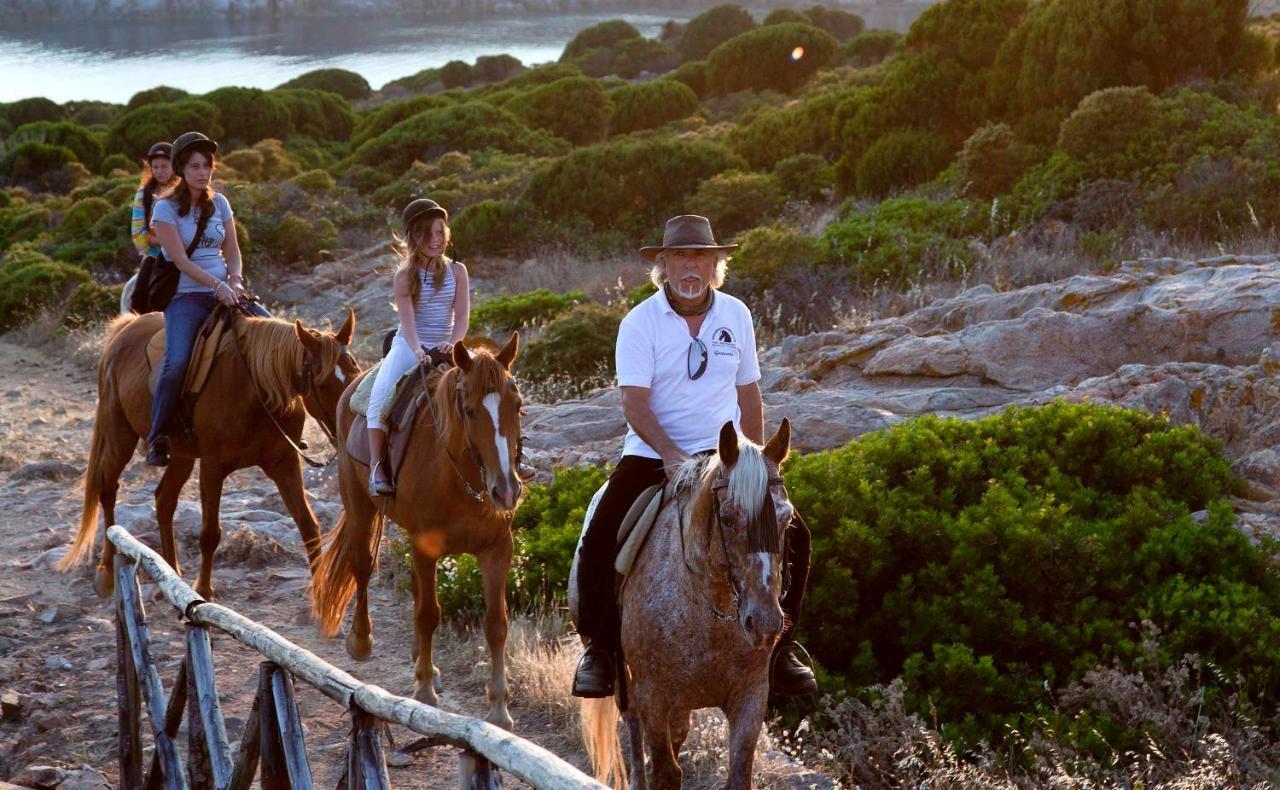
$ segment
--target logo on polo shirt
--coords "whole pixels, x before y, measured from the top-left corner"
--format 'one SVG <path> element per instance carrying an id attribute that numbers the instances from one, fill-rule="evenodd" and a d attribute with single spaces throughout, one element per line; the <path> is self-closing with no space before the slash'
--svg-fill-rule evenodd
<path id="1" fill-rule="evenodd" d="M 720 345 L 736 345 L 734 337 L 730 329 L 722 326 L 713 332 L 713 343 Z"/>

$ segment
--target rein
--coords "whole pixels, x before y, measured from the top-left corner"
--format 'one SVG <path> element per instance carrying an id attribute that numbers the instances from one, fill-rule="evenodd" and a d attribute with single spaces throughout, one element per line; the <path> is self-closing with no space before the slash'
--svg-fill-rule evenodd
<path id="1" fill-rule="evenodd" d="M 244 354 L 238 337 L 232 337 L 233 342 L 259 404 L 267 414 L 275 428 L 301 459 L 313 468 L 325 468 L 334 462 L 340 452 L 335 448 L 334 456 L 324 462 L 316 461 L 305 454 L 306 442 L 300 439 L 296 441 L 290 437 L 266 403 L 253 377 L 251 368 Z M 304 358 L 303 367 L 306 388 L 298 393 L 304 398 L 316 386 L 311 373 L 314 362 L 314 355 L 307 350 Z M 321 422 L 317 421 L 329 440 L 336 445 L 336 440 L 332 432 Z M 233 320 L 234 314 L 228 310 L 222 320 L 227 321 Z M 344 346 L 343 353 L 349 355 Z"/>
<path id="2" fill-rule="evenodd" d="M 435 433 L 442 445 L 447 460 L 468 496 L 477 503 L 483 502 L 487 495 L 486 492 L 475 490 L 458 468 L 449 449 L 440 425 L 434 403 L 434 393 L 428 384 L 423 364 L 419 364 L 417 368 L 424 392 L 423 396 L 427 401 Z M 469 434 L 464 430 L 468 451 L 481 476 L 481 485 L 483 488 L 486 471 L 482 458 L 471 441 Z M 462 384 L 460 380 L 455 389 L 455 405 L 461 417 L 462 415 Z"/>
<path id="3" fill-rule="evenodd" d="M 712 616 L 723 622 L 735 622 L 739 616 L 742 585 L 731 558 L 720 512 L 720 502 L 718 492 L 727 488 L 728 480 L 722 476 L 712 486 L 712 505 L 707 524 L 707 542 L 709 547 L 713 531 L 718 533 L 724 558 L 721 566 L 730 589 L 731 603 L 734 610 L 733 614 L 723 613 L 703 590 L 702 592 Z M 749 542 L 763 546 L 763 550 L 775 555 L 782 554 L 780 531 L 777 524 L 772 492 L 766 489 L 763 518 L 758 514 L 750 526 Z M 697 577 L 697 571 L 689 564 L 684 539 L 682 507 L 680 513 L 680 527 L 681 553 L 684 564 L 691 577 Z M 784 484 L 781 477 L 769 476 L 768 486 Z M 780 599 L 786 596 L 786 581 L 779 595 Z"/>

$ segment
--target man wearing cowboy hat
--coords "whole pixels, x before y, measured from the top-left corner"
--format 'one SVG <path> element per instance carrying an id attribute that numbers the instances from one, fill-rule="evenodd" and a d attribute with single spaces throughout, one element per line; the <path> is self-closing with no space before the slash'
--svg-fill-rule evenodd
<path id="1" fill-rule="evenodd" d="M 764 418 L 753 325 L 749 309 L 740 300 L 718 291 L 724 280 L 728 255 L 737 245 L 717 244 L 706 217 L 682 214 L 667 221 L 662 244 L 641 248 L 641 254 L 654 264 L 650 275 L 659 291 L 632 309 L 620 324 L 616 346 L 616 370 L 628 427 L 622 457 L 611 475 L 583 537 L 578 570 L 579 631 L 589 641 L 575 672 L 572 693 L 581 697 L 601 697 L 613 694 L 619 623 L 614 587 L 614 567 L 617 533 L 628 510 L 644 490 L 669 479 L 689 456 L 717 449 L 720 426 L 731 420 L 748 439 L 762 443 Z M 781 696 L 816 692 L 815 675 L 795 655 L 794 633 L 808 572 L 809 530 L 797 516 L 788 537 L 786 559 L 792 583 L 781 603 L 787 624 L 775 652 L 770 676 L 771 692 Z"/>

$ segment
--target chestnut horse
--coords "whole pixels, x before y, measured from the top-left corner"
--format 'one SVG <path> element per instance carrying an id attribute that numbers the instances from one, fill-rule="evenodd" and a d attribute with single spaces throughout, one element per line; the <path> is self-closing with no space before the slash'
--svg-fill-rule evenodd
<path id="1" fill-rule="evenodd" d="M 633 788 L 680 788 L 682 775 L 678 753 L 689 730 L 691 710 L 716 706 L 726 714 L 729 726 L 729 788 L 751 788 L 753 757 L 767 705 L 769 660 L 784 623 L 781 607 L 784 530 L 794 514 L 778 471 L 790 449 L 790 424 L 786 418 L 763 449 L 738 435 L 731 422 L 722 427 L 717 455 L 695 457 L 683 465 L 645 543 L 637 555 L 621 590 L 621 641 L 629 678 L 626 720 L 630 736 L 629 765 Z M 582 732 L 598 780 L 624 783 L 626 778 L 617 728 L 618 709 L 613 698 L 583 700 Z M 576 557 L 570 583 L 570 610 L 576 619 Z M 646 745 L 649 758 L 647 778 L 644 761 Z"/>
<path id="2" fill-rule="evenodd" d="M 394 497 L 372 499 L 367 488 L 368 468 L 346 454 L 346 439 L 354 418 L 347 405 L 356 385 L 350 385 L 339 406 L 339 484 L 345 510 L 330 536 L 311 585 L 312 607 L 322 634 L 336 635 L 348 603 L 355 596 L 356 604 L 345 646 L 352 657 L 363 661 L 372 653 L 372 628 L 368 608 L 368 584 L 375 565 L 386 517 L 396 522 L 410 537 L 415 585 L 415 699 L 436 706 L 441 679 L 432 659 L 432 639 L 441 615 L 436 588 L 437 561 L 443 556 L 464 553 L 476 555 L 482 576 L 486 608 L 485 633 L 491 657 L 488 721 L 511 730 L 505 670 L 505 646 L 508 624 L 505 592 L 513 551 L 512 518 L 523 488 L 515 472 L 519 450 L 521 397 L 509 371 L 518 351 L 518 334 L 514 334 L 496 356 L 483 349 L 472 354 L 461 341 L 453 346 L 454 367 L 436 377 L 432 393 L 417 413 Z"/>
<path id="3" fill-rule="evenodd" d="M 304 494 L 301 462 L 292 443 L 300 440 L 307 413 L 313 416 L 329 434 L 333 435 L 337 400 L 360 368 L 347 350 L 356 326 L 352 310 L 339 331 L 323 333 L 278 319 L 237 317 L 232 327 L 241 352 L 223 346 L 191 415 L 198 447 L 179 430 L 171 434 L 171 458 L 154 493 L 162 556 L 180 574 L 172 521 L 182 487 L 199 459 L 202 520 L 200 540 L 201 564 L 194 590 L 207 600 L 213 598 L 212 563 L 221 535 L 219 508 L 224 479 L 236 470 L 258 465 L 275 484 L 302 537 L 312 569 L 320 548 L 318 524 Z M 108 326 L 98 369 L 98 399 L 84 488 L 84 501 L 78 535 L 58 568 L 65 571 L 83 561 L 92 550 L 97 528 L 97 511 L 101 504 L 105 525 L 112 525 L 120 475 L 150 427 L 152 397 L 146 347 L 153 334 L 164 327 L 161 313 L 117 316 Z M 112 568 L 115 546 L 105 540 L 94 583 L 99 595 L 110 595 L 115 582 Z"/>

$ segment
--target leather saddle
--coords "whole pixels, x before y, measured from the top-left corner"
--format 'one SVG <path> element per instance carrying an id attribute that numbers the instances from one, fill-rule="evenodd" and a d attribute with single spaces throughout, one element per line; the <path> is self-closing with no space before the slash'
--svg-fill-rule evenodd
<path id="1" fill-rule="evenodd" d="M 615 559 L 615 570 L 624 580 L 647 540 L 663 506 L 673 494 L 669 483 L 654 485 L 643 491 L 628 511 L 619 530 L 617 540 L 618 550 Z"/>
<path id="2" fill-rule="evenodd" d="M 216 358 L 229 342 L 235 342 L 235 332 L 231 330 L 235 315 L 220 305 L 208 316 L 197 334 L 190 361 L 181 392 L 180 401 L 188 412 L 194 405 L 206 384 Z M 153 333 L 146 346 L 146 358 L 150 369 L 149 386 L 153 399 L 163 367 L 163 361 L 166 348 L 165 333 L 163 328 Z"/>
<path id="3" fill-rule="evenodd" d="M 425 377 L 419 374 L 419 367 L 413 367 L 396 384 L 385 419 L 388 429 L 386 446 L 388 470 L 392 480 L 396 481 L 409 445 L 417 415 L 420 409 L 431 407 L 427 402 L 446 367 L 429 367 Z M 368 406 L 368 396 L 358 399 L 359 390 L 367 383 L 370 390 L 379 366 L 375 366 L 364 375 L 348 405 L 355 417 L 348 430 L 345 444 L 348 456 L 367 467 L 370 463 L 366 410 Z"/>

